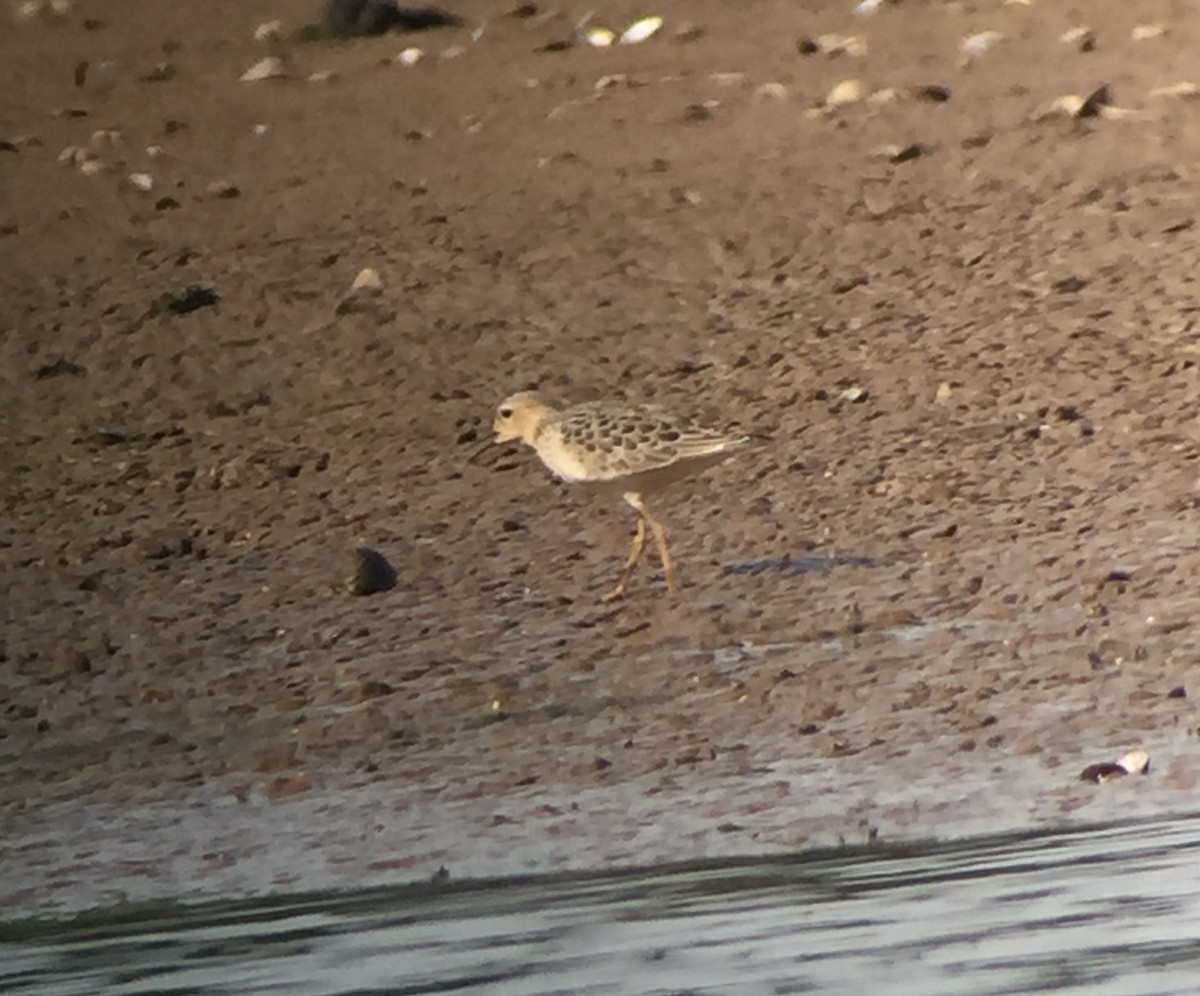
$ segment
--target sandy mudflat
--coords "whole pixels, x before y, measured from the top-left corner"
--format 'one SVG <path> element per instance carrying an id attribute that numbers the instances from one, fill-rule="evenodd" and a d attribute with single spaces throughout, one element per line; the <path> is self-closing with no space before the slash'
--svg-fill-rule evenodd
<path id="1" fill-rule="evenodd" d="M 858 19 L 847 3 L 661 2 L 664 29 L 644 45 L 542 52 L 588 5 L 518 20 L 479 0 L 454 7 L 487 29 L 286 46 L 293 78 L 246 84 L 238 76 L 267 53 L 253 29 L 278 16 L 289 30 L 312 18 L 312 3 L 81 1 L 63 20 L 35 19 L 0 31 L 0 602 L 0 868 L 40 868 L 51 878 L 0 872 L 0 899 L 14 910 L 81 901 L 75 868 L 87 867 L 93 901 L 141 859 L 166 894 L 234 885 L 191 868 L 232 867 L 271 846 L 311 864 L 349 846 L 346 881 L 580 865 L 797 846 L 876 830 L 886 838 L 1152 812 L 1191 803 L 1197 774 L 1197 574 L 1200 568 L 1199 102 L 1151 94 L 1195 75 L 1200 21 L 1166 2 L 1088 4 L 1093 51 L 1059 40 L 1074 24 L 1058 5 L 904 3 Z M 620 604 L 599 606 L 629 541 L 629 510 L 555 485 L 528 453 L 500 449 L 471 464 L 499 397 L 534 383 L 559 402 L 617 396 L 658 402 L 770 435 L 772 441 L 660 501 L 685 590 L 669 598 L 650 559 Z M 350 549 L 361 541 L 385 553 L 399 574 L 393 591 L 352 599 L 341 590 Z M 1079 769 L 1142 743 L 1153 752 L 1151 776 L 1101 788 L 1077 783 Z M 1123 116 L 1037 120 L 1054 99 L 1104 85 Z M 800 54 L 797 39 L 835 32 L 863 36 L 865 55 Z M 896 95 L 812 112 L 834 85 L 852 79 Z M 959 42 L 986 29 L 1006 38 L 963 69 Z M 603 8 L 617 29 L 647 10 L 620 1 Z M 356 273 L 377 269 L 381 292 L 350 296 Z M 411 45 L 426 52 L 411 68 L 388 61 Z M 908 96 L 926 84 L 948 88 L 944 102 Z M 1134 25 L 1157 22 L 1166 33 L 1135 42 Z"/>

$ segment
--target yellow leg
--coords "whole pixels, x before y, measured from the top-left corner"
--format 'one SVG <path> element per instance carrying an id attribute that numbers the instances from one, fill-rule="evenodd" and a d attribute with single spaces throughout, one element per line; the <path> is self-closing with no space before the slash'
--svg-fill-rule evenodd
<path id="1" fill-rule="evenodd" d="M 629 555 L 616 585 L 601 597 L 601 602 L 608 602 L 614 600 L 622 595 L 642 553 L 645 541 L 645 519 L 639 510 L 636 528 L 633 538 Z"/>
<path id="2" fill-rule="evenodd" d="M 661 525 L 646 509 L 639 494 L 626 494 L 624 499 L 639 512 L 639 516 L 647 523 L 654 537 L 658 550 L 668 591 L 673 593 L 678 591 L 679 587 L 672 560 L 669 553 L 665 531 Z"/>

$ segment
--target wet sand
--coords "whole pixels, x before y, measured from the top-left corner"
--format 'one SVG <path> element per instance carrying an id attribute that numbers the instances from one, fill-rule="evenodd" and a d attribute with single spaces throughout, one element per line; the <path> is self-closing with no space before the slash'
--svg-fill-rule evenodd
<path id="1" fill-rule="evenodd" d="M 1197 178 L 1200 103 L 1150 95 L 1189 76 L 1200 27 L 1165 3 L 1092 5 L 1093 51 L 1063 44 L 1067 12 L 1034 5 L 904 5 L 857 19 L 846 4 L 662 4 L 663 32 L 643 45 L 543 52 L 584 10 L 518 20 L 477 2 L 454 8 L 487 28 L 287 46 L 294 78 L 242 84 L 240 74 L 270 51 L 252 38 L 258 23 L 279 16 L 289 30 L 313 18 L 313 5 L 95 3 L 0 34 L 0 363 L 0 592 L 0 865 L 59 869 L 57 893 L 5 872 L 0 891 L 15 908 L 79 906 L 78 880 L 120 883 L 123 861 L 158 854 L 163 896 L 204 889 L 202 874 L 162 873 L 170 853 L 312 855 L 313 839 L 278 824 L 318 818 L 325 848 L 357 841 L 346 883 L 505 870 L 505 854 L 532 868 L 676 859 L 860 836 L 953 836 L 988 824 L 1098 819 L 1185 806 L 1195 783 L 1198 547 Z M 473 463 L 498 398 L 534 383 L 560 402 L 615 396 L 654 401 L 770 436 L 770 442 L 659 501 L 685 590 L 671 598 L 648 560 L 619 604 L 599 605 L 629 542 L 628 509 L 553 484 L 531 454 L 497 449 Z M 244 832 L 229 847 L 125 824 L 224 805 Z M 395 589 L 358 599 L 344 593 L 351 549 L 362 542 L 384 553 L 398 571 Z M 1077 783 L 1079 769 L 1142 744 L 1152 753 L 1151 775 L 1101 787 Z M 878 99 L 813 113 L 833 86 L 853 78 L 875 91 L 939 84 L 951 99 Z M 1055 98 L 1106 84 L 1125 117 L 1038 120 Z M 864 37 L 865 56 L 800 54 L 796 40 L 832 31 Z M 575 801 L 593 816 L 574 833 L 513 815 Z M 963 69 L 960 40 L 985 29 L 1006 38 Z M 376 807 L 407 844 L 363 831 Z M 100 163 L 93 174 L 56 160 L 67 145 Z M 349 293 L 362 267 L 379 271 L 381 292 Z M 412 68 L 386 61 L 411 44 L 427 52 Z M 1162 36 L 1134 42 L 1137 22 L 1165 24 Z M 616 27 L 645 11 L 613 4 Z"/>

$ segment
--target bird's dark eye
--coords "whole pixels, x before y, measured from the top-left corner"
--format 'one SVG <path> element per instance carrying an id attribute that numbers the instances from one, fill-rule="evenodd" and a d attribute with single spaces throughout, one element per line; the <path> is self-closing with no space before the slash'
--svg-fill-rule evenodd
<path id="1" fill-rule="evenodd" d="M 513 413 L 513 409 L 506 407 L 499 409 L 499 414 L 502 418 L 507 419 L 512 417 Z"/>

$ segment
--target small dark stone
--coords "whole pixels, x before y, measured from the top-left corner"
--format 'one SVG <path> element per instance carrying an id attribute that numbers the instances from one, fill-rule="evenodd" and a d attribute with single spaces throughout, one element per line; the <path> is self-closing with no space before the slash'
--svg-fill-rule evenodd
<path id="1" fill-rule="evenodd" d="M 238 414 L 237 410 L 232 405 L 225 401 L 219 399 L 208 404 L 205 409 L 205 415 L 211 418 L 232 417 Z"/>
<path id="2" fill-rule="evenodd" d="M 323 11 L 323 26 L 332 36 L 342 38 L 377 35 L 393 30 L 416 31 L 451 26 L 461 26 L 464 22 L 460 16 L 439 7 L 430 5 L 401 5 L 392 0 L 328 0 Z"/>
<path id="3" fill-rule="evenodd" d="M 75 66 L 73 79 L 75 87 L 84 87 L 90 65 L 89 60 L 82 60 Z"/>
<path id="4" fill-rule="evenodd" d="M 718 824 L 716 828 L 719 833 L 731 833 L 743 831 L 745 829 L 742 825 L 732 822 L 723 822 L 725 823 Z"/>
<path id="5" fill-rule="evenodd" d="M 1168 692 L 1166 697 L 1169 699 L 1182 699 L 1186 698 L 1186 690 L 1184 686 L 1180 685 L 1173 688 Z"/>
<path id="6" fill-rule="evenodd" d="M 216 304 L 220 299 L 214 288 L 197 285 L 190 285 L 180 291 L 168 292 L 161 297 L 159 302 L 164 309 L 170 313 L 182 315 Z"/>
<path id="7" fill-rule="evenodd" d="M 798 53 L 805 55 L 818 54 L 821 50 L 821 46 L 813 39 L 807 36 L 798 39 L 796 46 Z"/>
<path id="8" fill-rule="evenodd" d="M 1083 770 L 1080 775 L 1080 780 L 1095 783 L 1101 783 L 1123 777 L 1129 773 L 1124 768 L 1112 761 L 1090 765 Z"/>
<path id="9" fill-rule="evenodd" d="M 859 287 L 869 285 L 869 279 L 865 274 L 860 274 L 851 277 L 834 285 L 832 289 L 833 293 L 839 295 L 844 294 Z"/>
<path id="10" fill-rule="evenodd" d="M 930 151 L 929 147 L 919 143 L 909 143 L 896 149 L 888 156 L 888 160 L 894 164 L 900 164 L 914 160 L 926 154 Z"/>
<path id="11" fill-rule="evenodd" d="M 389 695 L 395 692 L 395 687 L 384 681 L 378 680 L 369 680 L 362 683 L 360 690 L 360 696 L 364 701 Z"/>
<path id="12" fill-rule="evenodd" d="M 89 434 L 84 441 L 100 446 L 106 446 L 121 445 L 130 441 L 130 437 L 127 433 L 111 429 L 101 429 Z"/>
<path id="13" fill-rule="evenodd" d="M 612 762 L 608 758 L 601 756 L 597 756 L 594 760 L 593 764 L 597 771 L 604 770 L 612 767 Z"/>
<path id="14" fill-rule="evenodd" d="M 83 376 L 87 373 L 85 368 L 65 358 L 60 357 L 52 362 L 41 366 L 35 371 L 35 380 L 45 380 L 62 376 Z"/>
<path id="15" fill-rule="evenodd" d="M 155 209 L 161 211 L 178 209 L 181 206 L 179 201 L 173 197 L 169 196 L 159 197 L 154 204 Z"/>
<path id="16" fill-rule="evenodd" d="M 519 4 L 508 11 L 508 16 L 518 19 L 526 19 L 531 18 L 537 15 L 539 11 L 538 4 L 531 2 L 528 2 Z"/>
<path id="17" fill-rule="evenodd" d="M 541 46 L 534 51 L 541 53 L 546 53 L 566 51 L 570 49 L 574 46 L 574 42 L 573 38 L 567 37 L 553 40 Z"/>
<path id="18" fill-rule="evenodd" d="M 450 873 L 445 866 L 440 866 L 438 870 L 431 876 L 431 883 L 436 884 L 440 884 L 448 881 L 450 877 Z"/>
<path id="19" fill-rule="evenodd" d="M 357 547 L 352 554 L 351 573 L 346 583 L 347 590 L 351 595 L 362 596 L 389 590 L 395 586 L 397 579 L 396 571 L 382 553 L 367 547 Z"/>
<path id="20" fill-rule="evenodd" d="M 140 77 L 140 81 L 149 83 L 170 81 L 176 76 L 177 72 L 175 66 L 170 63 L 165 62 L 157 64 L 149 71 Z"/>
<path id="21" fill-rule="evenodd" d="M 87 574 L 77 582 L 77 588 L 82 591 L 94 592 L 100 589 L 104 573 L 102 569 Z"/>
<path id="22" fill-rule="evenodd" d="M 1056 292 L 1064 294 L 1071 293 L 1076 293 L 1080 291 L 1088 285 L 1089 281 L 1083 278 L 1076 276 L 1071 276 L 1055 282 L 1052 287 Z"/>
<path id="23" fill-rule="evenodd" d="M 951 91 L 948 87 L 938 84 L 924 84 L 913 87 L 910 91 L 915 98 L 934 102 L 947 102 L 951 97 Z"/>
<path id="24" fill-rule="evenodd" d="M 146 559 L 155 560 L 162 560 L 171 557 L 175 551 L 172 544 L 166 539 L 162 537 L 148 537 L 139 544 L 142 554 Z"/>

